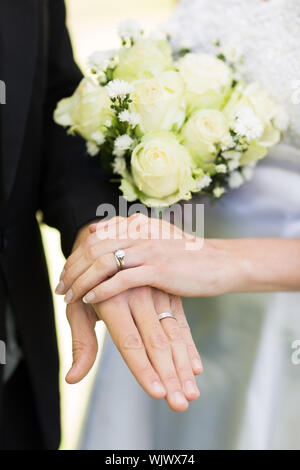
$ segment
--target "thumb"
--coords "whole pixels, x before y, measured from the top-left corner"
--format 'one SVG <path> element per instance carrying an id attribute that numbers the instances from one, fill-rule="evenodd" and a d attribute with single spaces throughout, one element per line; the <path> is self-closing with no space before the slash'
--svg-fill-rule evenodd
<path id="1" fill-rule="evenodd" d="M 95 330 L 95 322 L 96 324 L 95 314 L 91 311 L 89 306 L 83 304 L 81 300 L 73 304 L 67 305 L 67 318 L 71 328 L 72 340 L 73 364 L 66 376 L 66 382 L 70 384 L 74 384 L 79 382 L 87 375 L 94 363 L 97 355 L 98 345 Z"/>

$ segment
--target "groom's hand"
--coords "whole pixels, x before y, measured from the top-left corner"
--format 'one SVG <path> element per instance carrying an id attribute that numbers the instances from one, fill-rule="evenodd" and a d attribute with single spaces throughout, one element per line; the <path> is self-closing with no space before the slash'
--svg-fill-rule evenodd
<path id="1" fill-rule="evenodd" d="M 137 380 L 147 393 L 154 398 L 166 398 L 170 407 L 177 411 L 185 411 L 189 401 L 199 398 L 199 393 L 194 376 L 202 372 L 201 360 L 194 344 L 182 306 L 180 299 L 148 287 L 129 290 L 104 302 L 90 306 L 79 300 L 67 306 L 67 315 L 71 326 L 73 342 L 73 365 L 65 379 L 70 383 L 75 383 L 81 380 L 88 372 L 94 363 L 97 352 L 97 343 L 94 328 L 97 319 L 103 319 L 114 341 L 125 361 Z M 87 226 L 80 231 L 73 249 L 80 247 L 84 243 L 90 232 Z M 158 314 L 170 310 L 178 320 L 166 319 L 159 323 Z"/>
<path id="2" fill-rule="evenodd" d="M 75 383 L 81 380 L 89 371 L 95 361 L 97 350 L 97 344 L 94 329 L 96 319 L 102 319 L 105 323 L 112 338 L 126 363 L 138 382 L 149 395 L 156 399 L 166 398 L 169 405 L 174 411 L 184 411 L 188 406 L 188 402 L 199 398 L 199 392 L 194 375 L 202 371 L 201 362 L 189 330 L 181 304 L 180 299 L 168 296 L 159 291 L 146 287 L 131 290 L 92 307 L 84 304 L 80 301 L 67 306 L 67 315 L 71 326 L 73 342 L 73 364 L 66 378 L 68 383 Z M 163 311 L 172 311 L 178 320 L 170 319 L 158 320 L 158 313 Z"/>

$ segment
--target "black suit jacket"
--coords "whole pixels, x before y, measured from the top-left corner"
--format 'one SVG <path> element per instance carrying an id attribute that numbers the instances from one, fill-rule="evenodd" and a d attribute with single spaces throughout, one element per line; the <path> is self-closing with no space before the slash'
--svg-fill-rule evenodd
<path id="1" fill-rule="evenodd" d="M 8 296 L 14 311 L 22 348 L 30 373 L 46 448 L 57 448 L 59 440 L 58 358 L 52 302 L 46 265 L 36 213 L 41 210 L 46 223 L 60 230 L 62 237 L 62 245 L 65 255 L 69 254 L 77 231 L 84 224 L 95 218 L 97 206 L 105 201 L 116 204 L 118 193 L 109 181 L 109 175 L 102 170 L 97 160 L 86 157 L 84 143 L 78 137 L 69 137 L 63 129 L 54 124 L 52 114 L 58 100 L 73 93 L 82 75 L 73 60 L 71 47 L 65 24 L 65 10 L 63 0 L 0 0 L 0 79 L 6 82 L 6 105 L 0 105 L 1 121 L 1 153 L 2 193 L 0 223 L 0 265 L 2 284 L 0 298 L 0 339 L 5 339 L 4 302 Z M 2 403 L 0 386 L 0 420 Z M 0 381 L 4 367 L 0 365 Z"/>

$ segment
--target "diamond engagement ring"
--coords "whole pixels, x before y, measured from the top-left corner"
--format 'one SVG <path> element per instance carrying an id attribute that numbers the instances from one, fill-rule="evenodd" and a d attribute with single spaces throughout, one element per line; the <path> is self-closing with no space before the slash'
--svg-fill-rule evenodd
<path id="1" fill-rule="evenodd" d="M 125 254 L 124 250 L 117 250 L 114 254 L 117 264 L 118 271 L 120 271 L 124 269 L 125 267 Z"/>
<path id="2" fill-rule="evenodd" d="M 160 321 L 166 318 L 171 318 L 177 321 L 176 317 L 171 313 L 169 312 L 164 312 L 158 315 L 159 322 Z"/>

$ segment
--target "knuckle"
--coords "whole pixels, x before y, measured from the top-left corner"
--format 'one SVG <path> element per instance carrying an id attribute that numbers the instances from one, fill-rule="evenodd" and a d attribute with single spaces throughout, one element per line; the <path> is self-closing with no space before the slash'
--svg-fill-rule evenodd
<path id="1" fill-rule="evenodd" d="M 101 259 L 102 270 L 103 269 L 107 271 L 107 270 L 111 270 L 111 268 L 115 266 L 112 260 L 113 258 L 111 254 L 107 254 L 105 255 L 98 259 Z"/>
<path id="2" fill-rule="evenodd" d="M 190 367 L 188 363 L 182 363 L 184 364 L 179 364 L 177 367 L 177 371 L 180 376 L 183 377 L 188 378 L 193 376 L 191 375 L 193 375 Z"/>
<path id="3" fill-rule="evenodd" d="M 185 331 L 190 332 L 190 327 L 187 321 L 185 320 L 178 320 L 178 324 L 179 328 Z"/>
<path id="4" fill-rule="evenodd" d="M 137 219 L 141 222 L 145 222 L 149 219 L 148 218 L 145 214 L 141 213 L 139 213 L 139 216 L 138 214 Z"/>
<path id="5" fill-rule="evenodd" d="M 153 331 L 149 338 L 149 344 L 152 349 L 157 350 L 162 350 L 164 351 L 169 350 L 170 347 L 169 342 L 165 334 L 158 331 Z"/>
<path id="6" fill-rule="evenodd" d="M 96 255 L 96 247 L 94 246 L 90 246 L 86 249 L 85 254 L 85 256 L 88 261 L 94 260 L 94 259 Z"/>
<path id="7" fill-rule="evenodd" d="M 105 262 L 104 257 L 101 256 L 97 258 L 94 265 L 95 265 L 95 268 L 100 271 L 104 269 L 105 267 Z"/>
<path id="8" fill-rule="evenodd" d="M 181 332 L 179 327 L 175 326 L 168 329 L 167 334 L 171 342 L 182 342 L 182 337 Z"/>
<path id="9" fill-rule="evenodd" d="M 140 287 L 136 288 L 136 295 L 140 297 L 138 298 L 144 302 L 150 301 L 151 293 L 149 288 L 145 286 Z"/>
<path id="10" fill-rule="evenodd" d="M 89 355 L 93 355 L 97 354 L 97 351 L 98 349 L 96 344 L 92 344 L 86 343 L 80 340 L 73 340 L 72 345 L 72 350 L 73 354 L 76 354 L 84 352 Z"/>
<path id="11" fill-rule="evenodd" d="M 83 342 L 79 340 L 73 340 L 72 345 L 72 350 L 73 354 L 79 352 L 81 352 L 85 350 L 87 345 Z"/>
<path id="12" fill-rule="evenodd" d="M 141 339 L 139 335 L 134 333 L 132 334 L 128 334 L 124 336 L 121 340 L 121 348 L 125 350 L 140 350 L 144 349 L 144 346 Z"/>
<path id="13" fill-rule="evenodd" d="M 171 371 L 167 371 L 164 376 L 164 380 L 168 383 L 168 385 L 175 389 L 175 388 L 179 387 L 180 390 L 179 382 L 177 377 L 175 373 L 176 372 Z"/>
<path id="14" fill-rule="evenodd" d="M 137 370 L 138 375 L 143 377 L 146 379 L 156 378 L 154 373 L 153 370 L 150 365 L 143 365 L 145 366 L 140 366 Z"/>
<path id="15" fill-rule="evenodd" d="M 91 234 L 87 236 L 85 243 L 87 248 L 93 245 L 95 239 L 95 235 L 93 234 Z"/>
<path id="16" fill-rule="evenodd" d="M 72 286 L 73 297 L 74 299 L 77 298 L 77 297 L 83 289 L 83 286 L 81 281 L 79 280 L 77 280 Z"/>

